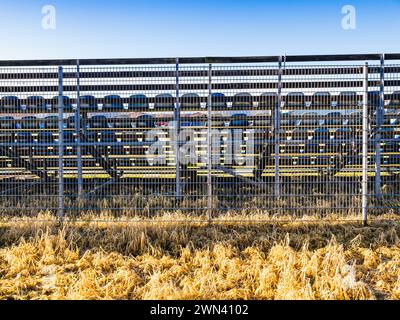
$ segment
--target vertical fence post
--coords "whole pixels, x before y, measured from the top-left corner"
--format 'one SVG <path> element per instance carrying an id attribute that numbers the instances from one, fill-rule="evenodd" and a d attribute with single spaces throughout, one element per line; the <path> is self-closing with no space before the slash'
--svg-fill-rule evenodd
<path id="1" fill-rule="evenodd" d="M 380 92 L 379 105 L 376 111 L 376 119 L 375 150 L 375 197 L 382 197 L 381 180 L 381 149 L 380 145 L 381 141 L 381 134 L 380 130 L 383 123 L 384 101 L 384 54 L 382 54 L 380 60 Z"/>
<path id="2" fill-rule="evenodd" d="M 211 147 L 212 141 L 212 136 L 211 138 L 212 130 L 211 132 L 212 126 L 212 96 L 211 97 L 212 91 L 212 64 L 209 64 L 208 73 L 208 87 L 207 110 L 207 213 L 208 221 L 211 222 L 212 218 L 212 171 L 212 145 Z"/>
<path id="3" fill-rule="evenodd" d="M 368 190 L 368 63 L 366 63 L 363 68 L 363 110 L 362 133 L 362 220 L 364 225 L 367 225 L 367 214 L 368 200 L 367 196 Z"/>
<path id="4" fill-rule="evenodd" d="M 282 65 L 282 56 L 280 55 L 278 63 L 278 92 L 277 103 L 274 107 L 273 113 L 274 121 L 273 119 L 274 151 L 275 177 L 274 182 L 274 194 L 276 198 L 280 199 L 280 183 L 279 160 L 279 151 L 280 129 L 280 116 L 281 112 L 282 94 L 282 72 L 283 74 Z"/>
<path id="5" fill-rule="evenodd" d="M 59 66 L 59 86 L 58 109 L 58 163 L 59 167 L 58 178 L 58 213 L 57 215 L 60 221 L 63 222 L 65 210 L 64 195 L 64 160 L 63 162 L 64 154 L 64 132 L 63 123 L 64 125 L 63 116 L 64 111 L 63 94 L 63 70 L 62 66 Z"/>
<path id="6" fill-rule="evenodd" d="M 176 173 L 176 190 L 175 192 L 177 201 L 181 198 L 181 183 L 180 160 L 180 151 L 179 153 L 180 145 L 179 139 L 180 127 L 180 110 L 179 87 L 179 58 L 176 58 L 176 83 L 175 87 L 176 91 L 175 100 L 174 121 L 175 127 L 175 151 Z"/>
<path id="7" fill-rule="evenodd" d="M 81 143 L 81 125 L 80 114 L 81 116 L 80 107 L 80 65 L 79 60 L 77 60 L 76 69 L 77 92 L 77 99 L 76 104 L 77 104 L 75 116 L 75 128 L 77 139 L 77 174 L 78 192 L 78 196 L 79 200 L 82 196 L 83 192 L 83 185 L 82 162 L 82 151 L 80 143 Z"/>

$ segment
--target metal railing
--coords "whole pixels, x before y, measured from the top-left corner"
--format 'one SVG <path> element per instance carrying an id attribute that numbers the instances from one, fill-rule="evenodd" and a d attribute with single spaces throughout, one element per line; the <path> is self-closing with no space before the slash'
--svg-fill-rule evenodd
<path id="1" fill-rule="evenodd" d="M 399 96 L 400 74 L 400 54 L 357 55 L 129 59 L 36 60 L 32 61 L 0 61 L 0 209 L 3 215 L 36 215 L 41 211 L 54 211 L 62 221 L 65 216 L 74 217 L 84 213 L 150 217 L 174 210 L 195 216 L 205 216 L 210 221 L 215 217 L 234 213 L 278 219 L 336 216 L 358 217 L 366 224 L 367 214 L 398 213 L 400 158 L 400 101 Z"/>

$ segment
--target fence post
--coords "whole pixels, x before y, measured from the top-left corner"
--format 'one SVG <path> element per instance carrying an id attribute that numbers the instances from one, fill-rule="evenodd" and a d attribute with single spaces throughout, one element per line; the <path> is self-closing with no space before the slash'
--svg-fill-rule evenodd
<path id="1" fill-rule="evenodd" d="M 77 138 L 77 174 L 78 192 L 78 196 L 79 200 L 82 196 L 83 192 L 83 185 L 82 162 L 82 151 L 80 143 L 81 143 L 81 122 L 80 117 L 81 113 L 80 108 L 80 65 L 79 60 L 77 60 L 76 71 L 77 71 L 76 75 L 77 87 L 77 106 L 75 116 L 75 130 Z"/>
<path id="2" fill-rule="evenodd" d="M 384 74 L 385 76 L 384 67 L 384 54 L 382 54 L 380 60 L 380 92 L 379 105 L 376 111 L 376 119 L 375 150 L 375 196 L 380 197 L 382 196 L 381 181 L 381 149 L 380 145 L 381 139 L 381 135 L 380 130 L 383 123 L 384 101 Z"/>
<path id="3" fill-rule="evenodd" d="M 179 87 L 179 58 L 176 58 L 176 83 L 175 87 L 176 91 L 175 102 L 174 119 L 175 127 L 175 151 L 176 173 L 176 190 L 175 192 L 177 201 L 181 198 L 181 183 L 180 160 L 180 151 L 179 153 L 180 145 L 179 139 L 180 127 L 180 110 Z"/>
<path id="4" fill-rule="evenodd" d="M 62 66 L 59 66 L 59 87 L 58 110 L 58 163 L 59 167 L 58 178 L 58 213 L 57 215 L 61 223 L 63 222 L 65 210 L 64 195 L 64 160 L 63 162 L 64 154 L 64 131 L 63 124 L 64 126 L 63 115 L 64 111 L 63 96 L 63 70 Z"/>
<path id="5" fill-rule="evenodd" d="M 208 73 L 208 87 L 207 110 L 207 213 L 208 221 L 211 222 L 212 218 L 212 171 L 212 145 L 211 147 L 212 141 L 212 136 L 211 138 L 212 130 L 211 132 L 212 124 L 212 95 L 211 97 L 212 91 L 212 64 L 209 64 Z"/>
<path id="6" fill-rule="evenodd" d="M 274 145 L 274 162 L 275 166 L 274 193 L 275 197 L 279 199 L 280 197 L 280 183 L 279 160 L 279 151 L 280 129 L 280 116 L 281 112 L 282 94 L 282 72 L 283 74 L 282 65 L 282 56 L 280 56 L 278 63 L 278 83 L 277 104 L 274 108 L 274 113 L 273 115 L 274 119 L 273 123 Z"/>
<path id="7" fill-rule="evenodd" d="M 368 193 L 368 63 L 366 63 L 363 68 L 363 110 L 362 133 L 362 217 L 363 225 L 367 225 Z"/>

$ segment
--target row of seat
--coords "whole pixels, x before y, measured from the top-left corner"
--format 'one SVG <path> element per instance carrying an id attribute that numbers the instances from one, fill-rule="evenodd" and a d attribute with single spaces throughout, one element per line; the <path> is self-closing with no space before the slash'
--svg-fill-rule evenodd
<path id="1" fill-rule="evenodd" d="M 306 127 L 333 126 L 352 126 L 361 125 L 362 121 L 362 111 L 356 111 L 349 114 L 343 114 L 337 111 L 321 115 L 315 112 L 307 112 L 300 114 L 288 113 L 281 116 L 280 124 L 283 126 Z M 81 117 L 80 128 L 89 128 L 152 128 L 167 124 L 167 120 L 160 120 L 149 114 L 144 114 L 135 118 L 123 117 L 113 118 L 109 118 L 104 115 L 95 115 L 88 118 L 84 123 Z M 43 118 L 39 118 L 35 116 L 27 116 L 17 119 L 11 116 L 0 117 L 0 129 L 8 130 L 19 129 L 58 129 L 58 115 L 51 115 Z M 272 119 L 270 116 L 252 117 L 246 114 L 237 113 L 225 118 L 229 126 L 237 126 L 248 127 L 252 125 L 266 127 L 272 125 Z M 201 127 L 207 125 L 207 118 L 200 116 L 195 116 L 181 118 L 181 127 Z M 400 114 L 389 114 L 383 116 L 383 125 L 388 126 L 396 126 L 400 121 Z M 69 128 L 75 128 L 75 116 L 70 116 L 64 120 L 64 127 Z M 222 120 L 212 120 L 212 127 L 223 127 L 226 121 Z M 375 118 L 370 119 L 373 122 Z M 251 121 L 248 119 L 255 119 Z"/>
<path id="2" fill-rule="evenodd" d="M 329 92 L 317 92 L 312 96 L 311 101 L 307 102 L 304 93 L 300 92 L 292 92 L 287 94 L 284 98 L 286 108 L 323 108 L 336 107 L 340 108 L 349 107 L 358 107 L 361 102 L 356 92 L 349 91 L 347 92 L 341 92 L 337 97 L 333 98 Z M 79 103 L 82 111 L 98 111 L 98 110 L 115 112 L 127 110 L 143 110 L 150 109 L 150 98 L 142 94 L 137 94 L 125 99 L 118 95 L 110 95 L 106 96 L 102 99 L 97 99 L 91 95 L 80 96 Z M 13 110 L 29 112 L 44 112 L 58 109 L 58 97 L 52 98 L 49 105 L 42 96 L 31 96 L 22 101 L 16 96 L 5 96 L 0 99 L 0 111 L 5 112 Z M 258 100 L 258 109 L 271 109 L 277 104 L 278 98 L 277 94 L 273 93 L 265 93 L 256 98 L 249 93 L 238 93 L 231 98 L 231 107 L 234 109 L 252 109 L 256 100 Z M 153 109 L 170 110 L 174 108 L 177 99 L 170 94 L 159 94 L 154 98 Z M 192 110 L 201 108 L 201 99 L 199 95 L 195 93 L 187 93 L 180 97 L 179 101 L 181 109 L 188 109 Z M 212 109 L 224 109 L 228 108 L 228 97 L 222 93 L 211 93 Z M 391 94 L 389 105 L 393 107 L 400 107 L 400 91 L 396 91 Z M 71 112 L 76 108 L 69 97 L 63 96 L 63 104 L 65 112 Z M 380 95 L 378 91 L 373 91 L 369 93 L 369 100 L 371 105 L 378 105 L 380 100 Z M 123 100 L 127 101 L 126 108 Z M 99 100 L 102 103 L 100 108 Z"/>

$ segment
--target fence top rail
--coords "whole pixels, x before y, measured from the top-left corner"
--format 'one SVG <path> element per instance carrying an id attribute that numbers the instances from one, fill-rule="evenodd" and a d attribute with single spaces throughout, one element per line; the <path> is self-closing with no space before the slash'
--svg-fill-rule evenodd
<path id="1" fill-rule="evenodd" d="M 38 60 L 0 60 L 0 67 L 13 67 L 36 66 L 76 65 L 78 60 L 80 65 L 144 65 L 151 64 L 155 65 L 172 64 L 176 64 L 178 60 L 180 64 L 196 64 L 241 63 L 258 63 L 277 62 L 281 60 L 288 62 L 313 62 L 346 61 L 380 60 L 383 54 L 337 54 L 335 55 L 298 55 L 276 56 L 249 56 L 227 57 L 201 57 L 161 58 L 129 58 L 95 59 L 60 59 Z M 400 53 L 384 54 L 385 60 L 400 60 Z"/>

